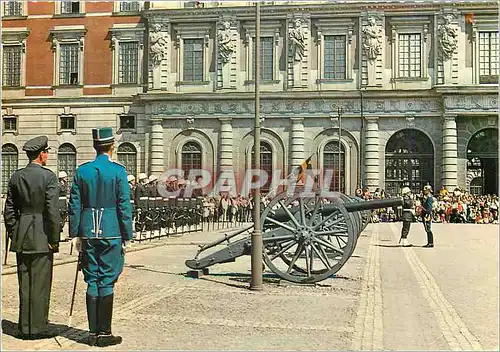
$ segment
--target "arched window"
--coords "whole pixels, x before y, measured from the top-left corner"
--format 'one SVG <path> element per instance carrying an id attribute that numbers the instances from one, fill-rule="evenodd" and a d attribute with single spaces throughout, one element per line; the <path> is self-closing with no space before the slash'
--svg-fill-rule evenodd
<path id="1" fill-rule="evenodd" d="M 187 179 L 189 174 L 189 170 L 194 169 L 202 169 L 202 149 L 198 142 L 190 141 L 183 145 L 181 155 L 181 167 L 184 172 L 184 178 Z"/>
<path id="2" fill-rule="evenodd" d="M 12 175 L 18 168 L 18 150 L 16 146 L 12 144 L 6 144 L 2 146 L 2 194 L 6 194 L 8 189 L 8 183 Z"/>
<path id="3" fill-rule="evenodd" d="M 431 141 L 424 133 L 414 129 L 405 129 L 394 134 L 388 141 L 385 151 L 385 168 L 386 192 L 391 195 L 395 195 L 400 194 L 402 188 L 408 186 L 413 192 L 418 194 L 427 183 L 433 185 L 434 177 L 434 156 L 433 145 Z"/>
<path id="4" fill-rule="evenodd" d="M 468 179 L 472 179 L 470 186 L 470 193 L 475 192 L 475 194 L 498 194 L 498 130 L 493 128 L 486 128 L 475 133 L 470 139 L 467 146 L 467 169 Z"/>
<path id="5" fill-rule="evenodd" d="M 341 144 L 339 149 L 339 141 L 332 141 L 325 145 L 323 152 L 323 171 L 325 175 L 328 169 L 332 173 L 329 190 L 334 191 L 345 193 L 345 150 L 343 145 Z M 340 179 L 339 176 L 339 169 L 340 171 Z"/>
<path id="6" fill-rule="evenodd" d="M 68 192 L 73 180 L 74 172 L 76 168 L 76 150 L 74 146 L 68 143 L 66 143 L 61 145 L 58 149 L 58 172 L 65 171 L 68 176 L 68 180 L 67 184 L 68 188 Z"/>
<path id="7" fill-rule="evenodd" d="M 266 184 L 261 187 L 261 192 L 269 192 L 269 189 L 272 182 L 273 170 L 273 162 L 272 149 L 269 143 L 265 142 L 266 141 L 261 141 L 260 150 L 260 166 L 261 170 L 263 170 L 267 173 L 268 177 Z M 254 149 L 252 145 L 252 169 L 255 165 L 254 158 Z"/>
<path id="8" fill-rule="evenodd" d="M 128 174 L 136 176 L 137 174 L 137 151 L 134 145 L 130 143 L 123 143 L 118 146 L 117 152 L 118 162 L 124 165 Z"/>

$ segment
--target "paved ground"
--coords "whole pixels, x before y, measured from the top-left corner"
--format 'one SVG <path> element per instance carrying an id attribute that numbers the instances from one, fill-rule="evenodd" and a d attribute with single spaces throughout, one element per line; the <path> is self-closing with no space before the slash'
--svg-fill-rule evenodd
<path id="1" fill-rule="evenodd" d="M 198 233 L 160 241 L 157 247 L 127 254 L 125 269 L 117 287 L 113 331 L 124 336 L 124 343 L 114 349 L 127 350 L 154 349 L 253 350 L 259 349 L 272 350 L 390 349 L 405 350 L 498 350 L 498 225 L 433 225 L 437 245 L 433 250 L 417 247 L 426 243 L 422 225 L 414 223 L 409 236 L 415 247 L 403 249 L 397 245 L 401 223 L 370 225 L 360 238 L 354 255 L 335 277 L 314 286 L 297 286 L 283 282 L 266 270 L 264 292 L 248 291 L 250 258 L 245 256 L 234 262 L 213 267 L 210 275 L 195 279 L 185 277 L 185 260 L 193 257 L 197 247 L 191 243 L 209 242 L 219 235 Z M 18 303 L 16 275 L 3 275 L 2 349 L 82 350 L 90 348 L 80 342 L 87 334 L 84 302 L 85 286 L 80 276 L 72 328 L 64 330 L 58 338 L 31 342 L 18 340 L 14 334 Z M 55 267 L 50 317 L 52 321 L 66 328 L 75 263 Z"/>

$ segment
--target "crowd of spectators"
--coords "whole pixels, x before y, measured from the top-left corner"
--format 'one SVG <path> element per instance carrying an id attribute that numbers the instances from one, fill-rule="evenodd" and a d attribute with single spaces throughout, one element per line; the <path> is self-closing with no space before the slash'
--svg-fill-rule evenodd
<path id="1" fill-rule="evenodd" d="M 434 211 L 433 223 L 464 223 L 487 224 L 498 224 L 498 218 L 499 200 L 497 195 L 473 195 L 458 188 L 452 191 L 448 191 L 444 186 L 439 191 L 434 193 L 434 201 L 433 205 Z M 399 221 L 402 214 L 402 207 L 380 209 L 372 212 L 372 222 L 392 222 Z M 389 198 L 392 196 L 383 190 L 377 188 L 373 194 L 367 190 L 358 189 L 355 195 L 366 200 Z M 414 221 L 421 221 L 421 200 L 424 194 L 420 192 L 417 194 L 411 193 L 414 203 Z"/>

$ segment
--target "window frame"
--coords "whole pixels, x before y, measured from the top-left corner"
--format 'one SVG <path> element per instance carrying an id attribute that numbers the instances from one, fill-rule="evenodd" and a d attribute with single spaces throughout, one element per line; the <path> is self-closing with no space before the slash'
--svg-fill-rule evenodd
<path id="1" fill-rule="evenodd" d="M 127 113 L 117 114 L 117 131 L 122 132 L 135 132 L 137 127 L 137 115 L 135 114 Z M 124 118 L 125 117 L 133 117 L 134 121 L 134 125 L 133 128 L 122 128 L 121 125 L 122 118 Z"/>
<path id="2" fill-rule="evenodd" d="M 69 193 L 69 189 L 70 189 L 73 178 L 76 168 L 78 165 L 78 153 L 76 148 L 73 144 L 68 142 L 63 142 L 65 143 L 60 144 L 58 148 L 57 149 L 57 172 L 64 171 L 67 173 L 69 182 L 66 185 L 67 188 L 66 193 Z M 65 170 L 61 170 L 60 156 L 62 156 L 63 155 L 73 155 L 74 157 L 74 168 L 72 167 L 73 165 L 69 165 L 69 167 Z M 61 152 L 61 147 L 67 147 L 72 150 L 69 152 L 65 151 Z"/>
<path id="3" fill-rule="evenodd" d="M 58 128 L 57 133 L 59 135 L 66 133 L 76 134 L 77 128 L 77 118 L 76 114 L 68 113 L 63 113 L 58 115 L 57 128 Z M 62 123 L 62 119 L 67 118 L 71 118 L 69 117 L 73 118 L 73 128 L 63 128 Z"/>
<path id="4" fill-rule="evenodd" d="M 113 71 L 112 72 L 112 86 L 141 86 L 144 80 L 143 73 L 144 38 L 145 32 L 145 26 L 141 23 L 125 23 L 121 24 L 114 24 L 110 30 L 111 36 L 112 62 Z M 138 51 L 137 56 L 137 83 L 120 83 L 120 43 L 130 43 L 132 42 L 136 42 Z"/>
<path id="5" fill-rule="evenodd" d="M 395 17 L 390 19 L 391 37 L 392 63 L 392 73 L 391 82 L 400 81 L 404 82 L 421 81 L 425 81 L 429 80 L 428 69 L 429 61 L 428 56 L 429 45 L 428 41 L 430 21 L 428 17 L 416 16 L 410 16 L 406 17 Z M 399 70 L 400 65 L 399 48 L 399 35 L 420 34 L 420 76 L 416 77 L 402 77 Z"/>
<path id="6" fill-rule="evenodd" d="M 17 115 L 3 115 L 2 118 L 2 135 L 7 133 L 11 133 L 15 135 L 18 135 L 19 125 L 18 126 L 19 120 Z M 15 129 L 6 129 L 5 123 L 7 119 L 15 120 Z"/>
<path id="7" fill-rule="evenodd" d="M 116 14 L 129 15 L 138 13 L 144 9 L 144 1 L 115 1 L 114 4 L 113 13 Z M 138 10 L 131 10 L 123 11 L 121 7 L 122 3 L 137 3 L 138 8 L 136 9 Z"/>
<path id="8" fill-rule="evenodd" d="M 75 25 L 73 26 L 56 26 L 50 31 L 52 38 L 52 48 L 54 52 L 54 65 L 53 86 L 57 88 L 60 87 L 82 87 L 84 83 L 84 50 L 85 46 L 84 43 L 87 30 L 83 25 Z M 61 60 L 61 45 L 65 45 L 68 44 L 77 44 L 79 49 L 78 52 L 78 80 L 77 84 L 60 84 L 60 80 L 61 72 L 60 68 Z"/>
<path id="9" fill-rule="evenodd" d="M 322 149 L 322 159 L 323 179 L 327 170 L 326 165 L 326 157 L 331 155 L 333 164 L 333 173 L 328 190 L 335 191 L 340 192 L 345 194 L 347 183 L 347 174 L 346 170 L 347 162 L 347 152 L 345 147 L 343 143 L 336 140 L 328 140 L 325 144 Z M 339 154 L 340 156 L 341 169 L 340 172 L 340 178 L 338 181 L 339 189 L 335 189 L 336 182 L 338 178 L 339 173 L 337 168 L 339 163 Z M 340 151 L 327 150 L 328 145 L 333 145 Z"/>
<path id="10" fill-rule="evenodd" d="M 184 168 L 184 154 L 192 154 L 195 152 L 191 151 L 188 151 L 184 152 L 184 148 L 189 144 L 192 144 L 197 146 L 198 148 L 196 154 L 199 154 L 199 169 L 203 169 L 203 144 L 198 141 L 194 140 L 186 140 L 182 145 L 180 148 L 180 169 L 182 169 L 184 173 L 184 179 L 188 179 L 189 174 L 189 170 Z M 193 165 L 195 164 L 191 162 L 193 160 L 190 160 L 190 164 Z M 196 168 L 191 168 L 194 169 Z"/>
<path id="11" fill-rule="evenodd" d="M 499 35 L 498 31 L 478 31 L 479 48 L 478 52 L 479 56 L 478 63 L 479 69 L 478 67 L 479 73 L 478 77 L 479 79 L 479 84 L 498 84 L 499 72 L 499 58 L 498 54 L 499 42 Z M 483 69 L 481 66 L 482 62 L 481 61 L 481 52 L 482 54 L 481 45 L 481 34 L 488 34 L 488 44 L 487 42 L 488 54 L 487 58 L 488 60 L 488 67 L 489 75 L 482 75 L 481 72 Z M 497 63 L 496 61 L 497 66 L 496 70 L 498 75 L 492 75 L 492 53 L 496 52 L 497 56 L 496 55 Z M 492 49 L 492 33 L 497 35 L 496 51 Z M 492 77 L 496 77 L 496 81 L 492 81 Z M 488 78 L 484 81 L 482 80 L 483 76 Z"/>
<path id="12" fill-rule="evenodd" d="M 77 13 L 67 13 L 62 11 L 63 7 L 62 6 L 63 2 L 67 2 L 65 1 L 56 1 L 54 2 L 55 6 L 55 10 L 54 12 L 56 17 L 80 17 L 84 16 L 85 12 L 85 2 L 87 1 L 67 1 L 70 2 L 78 2 L 79 4 L 79 12 Z"/>
<path id="13" fill-rule="evenodd" d="M 280 57 L 279 56 L 279 46 L 281 42 L 280 30 L 282 26 L 280 21 L 261 21 L 261 27 L 260 38 L 273 38 L 272 53 L 273 61 L 272 66 L 272 79 L 268 80 L 260 79 L 260 83 L 271 83 L 269 84 L 280 83 L 279 70 Z M 244 45 L 245 43 L 246 79 L 245 84 L 255 84 L 254 69 L 254 44 L 256 35 L 255 28 L 255 21 L 247 21 L 243 23 L 243 27 L 245 34 L 245 38 Z"/>
<path id="14" fill-rule="evenodd" d="M 19 86 L 5 86 L 2 79 L 2 88 L 7 89 L 21 89 L 25 87 L 26 83 L 26 44 L 27 38 L 30 32 L 27 27 L 16 27 L 12 28 L 2 28 L 2 48 L 6 46 L 21 46 L 20 65 L 20 81 Z M 4 55 L 4 51 L 2 49 L 2 57 Z M 2 75 L 3 73 L 3 63 L 2 64 Z"/>
<path id="15" fill-rule="evenodd" d="M 210 84 L 210 63 L 211 57 L 209 49 L 210 39 L 211 24 L 203 23 L 179 23 L 174 27 L 175 39 L 175 50 L 177 50 L 177 79 L 176 86 L 185 85 L 206 85 Z M 203 39 L 203 70 L 202 81 L 186 81 L 184 77 L 184 39 Z"/>
<path id="16" fill-rule="evenodd" d="M 25 5 L 25 1 L 2 1 L 1 11 L 2 19 L 17 19 L 28 16 L 27 15 L 27 6 Z M 7 10 L 6 12 L 7 7 L 5 6 L 9 3 L 17 3 L 20 5 L 21 9 L 20 14 L 16 14 L 10 15 L 12 14 L 7 14 Z"/>
<path id="17" fill-rule="evenodd" d="M 498 31 L 498 16 L 494 15 L 488 15 L 478 14 L 470 25 L 471 33 L 470 39 L 472 43 L 473 70 L 473 80 L 472 84 L 497 84 L 499 83 L 480 83 L 480 69 L 479 64 L 480 58 L 480 42 L 479 38 L 480 32 L 491 32 Z"/>
<path id="18" fill-rule="evenodd" d="M 118 162 L 119 162 L 124 165 L 126 169 L 128 174 L 135 175 L 133 176 L 137 177 L 138 163 L 138 150 L 136 146 L 133 143 L 129 142 L 121 142 L 116 149 L 117 157 Z M 132 172 L 129 172 L 127 165 L 128 163 L 119 158 L 123 155 L 134 155 L 135 161 Z M 119 149 L 125 147 L 131 147 L 132 151 L 134 152 L 125 151 Z"/>
<path id="19" fill-rule="evenodd" d="M 316 43 L 317 55 L 317 68 L 318 72 L 317 77 L 317 83 L 353 82 L 354 58 L 352 54 L 352 41 L 355 22 L 351 19 L 340 19 L 334 22 L 324 19 L 319 19 L 314 22 L 314 24 L 317 30 Z M 326 78 L 325 65 L 325 36 L 345 36 L 345 78 L 338 79 L 336 78 Z"/>
<path id="20" fill-rule="evenodd" d="M 1 192 L 3 197 L 7 194 L 8 186 L 8 182 L 11 178 L 13 173 L 19 168 L 19 150 L 15 144 L 11 143 L 6 143 L 2 145 L 2 187 Z M 4 156 L 5 155 L 16 155 L 15 161 L 16 159 L 16 166 L 11 169 L 5 167 Z M 11 152 L 5 152 L 3 148 L 8 146 L 9 147 L 13 147 L 13 151 Z M 4 179 L 4 172 L 9 175 Z"/>

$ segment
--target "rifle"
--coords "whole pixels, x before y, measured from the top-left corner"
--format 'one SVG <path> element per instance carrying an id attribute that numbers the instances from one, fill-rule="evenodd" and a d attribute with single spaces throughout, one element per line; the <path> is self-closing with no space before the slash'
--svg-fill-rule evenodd
<path id="1" fill-rule="evenodd" d="M 82 270 L 82 264 L 83 266 L 82 260 L 83 256 L 82 255 L 82 251 L 80 251 L 79 254 L 76 269 L 75 278 L 73 288 L 71 303 L 70 309 L 69 316 L 68 326 L 71 326 L 71 322 L 74 304 L 76 291 L 77 286 L 78 274 L 79 271 Z"/>
<path id="2" fill-rule="evenodd" d="M 6 232 L 5 246 L 5 250 L 4 265 L 8 264 L 7 263 L 8 256 L 9 242 L 9 238 L 10 240 L 8 233 Z"/>

